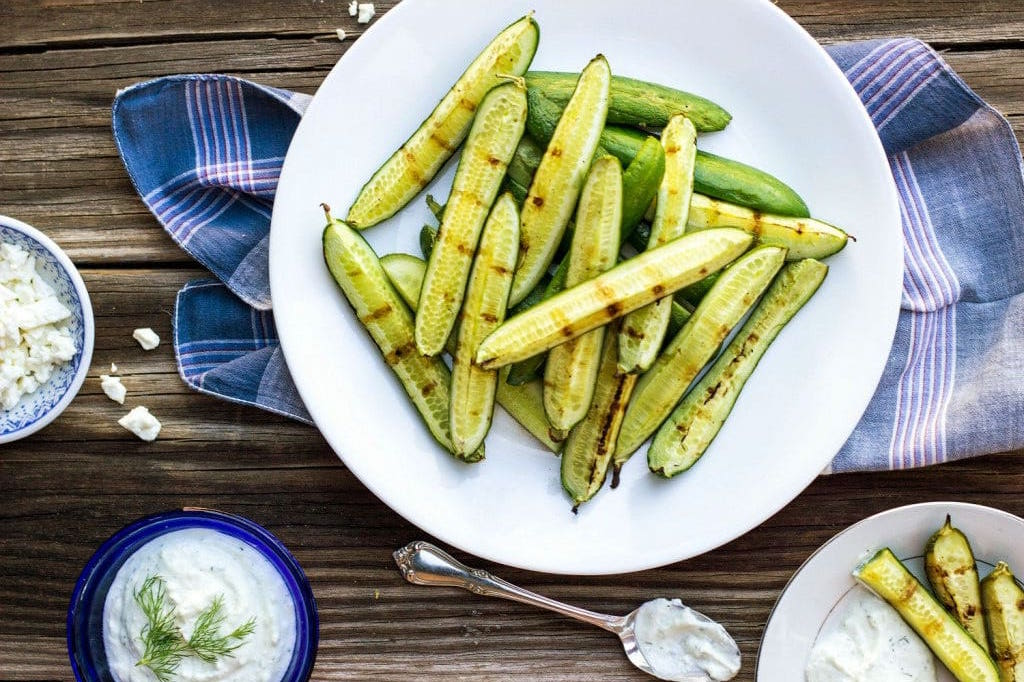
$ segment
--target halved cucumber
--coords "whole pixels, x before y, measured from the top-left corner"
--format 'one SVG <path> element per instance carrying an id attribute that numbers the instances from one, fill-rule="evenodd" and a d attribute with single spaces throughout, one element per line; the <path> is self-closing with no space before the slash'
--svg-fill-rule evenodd
<path id="1" fill-rule="evenodd" d="M 702 369 L 717 353 L 731 331 L 753 307 L 784 263 L 785 250 L 775 247 L 758 247 L 745 254 L 721 274 L 720 278 L 677 335 L 673 337 L 649 371 L 642 375 L 627 409 L 615 455 L 615 469 L 619 469 L 648 437 L 652 435 L 670 414 L 686 390 Z"/>
<path id="2" fill-rule="evenodd" d="M 417 345 L 421 353 L 431 356 L 440 353 L 453 328 L 462 304 L 467 282 L 483 224 L 499 190 L 506 168 L 514 153 L 524 130 L 526 113 L 525 89 L 520 82 L 513 81 L 493 88 L 485 97 L 479 107 L 457 169 L 450 195 L 444 209 L 437 240 L 432 249 L 423 283 L 418 311 L 415 320 Z"/>
<path id="3" fill-rule="evenodd" d="M 565 286 L 571 287 L 591 279 L 611 268 L 616 262 L 618 254 L 622 204 L 622 173 L 619 161 L 613 156 L 604 156 L 594 161 L 583 187 L 576 215 L 576 226 L 569 254 Z M 601 348 L 605 338 L 605 329 L 598 328 L 551 349 L 547 357 L 544 380 L 544 400 L 545 410 L 554 429 L 552 437 L 558 441 L 586 415 L 592 399 L 601 357 Z"/>
<path id="4" fill-rule="evenodd" d="M 740 255 L 750 246 L 753 237 L 739 230 L 723 228 L 686 235 L 663 246 L 645 252 L 584 283 L 568 289 L 505 322 L 482 343 L 477 355 L 477 363 L 486 368 L 498 367 L 530 357 L 592 330 L 700 279 L 723 267 Z"/>
<path id="5" fill-rule="evenodd" d="M 612 456 L 616 448 L 616 443 L 625 408 L 637 379 L 637 375 L 623 375 L 618 372 L 617 331 L 618 323 L 612 323 L 607 331 L 593 398 L 585 417 L 569 434 L 562 454 L 561 467 L 561 480 L 563 487 L 572 500 L 574 512 L 579 505 L 593 497 L 603 485 Z"/>
<path id="6" fill-rule="evenodd" d="M 584 69 L 548 144 L 523 205 L 521 217 L 520 256 L 513 284 L 511 305 L 518 303 L 536 286 L 551 263 L 576 204 L 584 180 L 597 146 L 600 133 L 603 128 L 608 105 L 608 91 L 611 74 L 607 60 L 599 54 Z"/>
<path id="7" fill-rule="evenodd" d="M 348 212 L 347 221 L 358 229 L 364 229 L 392 216 L 426 186 L 467 135 L 478 107 L 487 92 L 502 81 L 503 75 L 521 76 L 530 65 L 539 40 L 539 27 L 530 14 L 521 18 L 499 33 L 474 60 L 415 132 L 374 174 L 362 189 Z"/>
<path id="8" fill-rule="evenodd" d="M 499 377 L 496 398 L 497 403 L 536 438 L 553 452 L 557 453 L 562 445 L 553 441 L 549 435 L 550 425 L 544 412 L 542 394 L 543 389 L 540 381 L 535 379 L 515 386 L 507 385 L 505 379 L 506 368 Z M 396 253 L 386 255 L 380 258 L 381 265 L 399 294 L 412 311 L 415 311 L 419 299 L 422 280 L 426 267 L 426 261 L 410 255 Z M 455 353 L 455 340 L 453 336 L 449 341 L 447 349 L 450 354 Z"/>
<path id="9" fill-rule="evenodd" d="M 799 218 L 763 213 L 696 193 L 692 196 L 688 218 L 688 230 L 695 231 L 711 228 L 730 227 L 741 229 L 755 236 L 758 243 L 788 248 L 788 259 L 795 260 L 807 258 L 822 259 L 844 249 L 849 237 L 843 230 L 822 221 L 810 218 Z"/>
<path id="10" fill-rule="evenodd" d="M 987 631 L 991 646 L 991 652 L 998 666 L 1002 682 L 1024 682 L 1024 593 L 1007 564 L 999 561 L 997 565 L 981 584 L 981 595 L 987 622 Z"/>
<path id="11" fill-rule="evenodd" d="M 433 436 L 442 446 L 451 451 L 449 410 L 450 396 L 449 389 L 451 377 L 448 368 L 440 358 L 423 356 L 416 349 L 413 333 L 413 320 L 409 310 L 393 287 L 373 250 L 359 233 L 342 221 L 330 220 L 323 233 L 323 248 L 325 261 L 329 270 L 358 317 L 380 350 L 386 362 L 397 377 Z M 484 455 L 482 448 L 463 459 L 478 462 Z"/>
<path id="12" fill-rule="evenodd" d="M 827 266 L 815 260 L 806 259 L 786 265 L 782 270 L 738 333 L 696 386 L 691 389 L 659 429 L 648 452 L 648 465 L 653 472 L 666 477 L 673 476 L 692 467 L 704 453 L 719 432 L 747 380 L 768 348 L 781 330 L 818 289 L 828 270 Z M 715 287 L 729 276 L 730 272 L 725 272 Z"/>
<path id="13" fill-rule="evenodd" d="M 975 559 L 968 540 L 962 532 L 951 525 L 951 520 L 948 514 L 944 525 L 932 535 L 926 547 L 925 560 L 926 573 L 935 595 L 948 611 L 953 614 L 979 645 L 989 651 L 981 598 L 979 578 Z"/>
<path id="14" fill-rule="evenodd" d="M 917 632 L 932 651 L 960 682 L 999 682 L 1000 678 L 996 667 L 985 651 L 928 592 L 889 549 L 885 547 L 853 571 L 853 576 L 896 609 L 906 622 Z"/>
<path id="15" fill-rule="evenodd" d="M 511 195 L 505 193 L 496 202 L 486 222 L 468 285 L 465 303 L 461 312 L 456 351 L 453 357 L 451 395 L 451 434 L 454 451 L 460 457 L 473 452 L 483 441 L 490 427 L 498 377 L 496 371 L 482 369 L 474 365 L 473 358 L 480 342 L 504 320 L 519 241 L 519 215 Z"/>
<path id="16" fill-rule="evenodd" d="M 693 187 L 693 177 L 697 132 L 692 123 L 680 114 L 670 119 L 662 134 L 661 142 L 665 155 L 665 172 L 657 194 L 658 201 L 650 238 L 647 245 L 648 249 L 663 245 L 684 233 Z M 671 313 L 672 296 L 667 296 L 651 304 L 631 313 L 624 318 L 621 328 L 619 342 L 619 371 L 623 373 L 638 373 L 646 371 L 654 361 L 662 345 Z"/>
<path id="17" fill-rule="evenodd" d="M 694 94 L 654 83 L 616 75 L 611 82 L 611 99 L 608 112 L 608 122 L 645 127 L 664 127 L 672 115 L 682 113 L 694 122 L 698 130 L 704 132 L 721 130 L 726 127 L 732 116 L 718 104 Z M 529 86 L 537 88 L 558 104 L 563 105 L 569 100 L 578 75 L 574 73 L 531 71 L 526 75 Z"/>

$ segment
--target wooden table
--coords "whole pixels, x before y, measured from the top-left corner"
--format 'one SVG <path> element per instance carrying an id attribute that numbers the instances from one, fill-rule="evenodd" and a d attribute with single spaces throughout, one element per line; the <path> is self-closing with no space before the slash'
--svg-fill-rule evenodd
<path id="1" fill-rule="evenodd" d="M 177 376 L 169 342 L 146 354 L 129 336 L 134 327 L 151 326 L 168 340 L 175 293 L 184 282 L 203 272 L 174 245 L 136 197 L 115 150 L 110 131 L 110 105 L 116 89 L 156 76 L 185 72 L 223 72 L 310 93 L 362 31 L 339 0 L 255 0 L 239 3 L 209 1 L 3 0 L 0 14 L 0 211 L 41 227 L 66 249 L 80 267 L 93 297 L 97 332 L 92 368 L 79 397 L 50 428 L 0 451 L 0 680 L 70 679 L 64 628 L 67 603 L 77 574 L 96 546 L 122 525 L 143 515 L 184 505 L 210 506 L 245 515 L 267 526 L 293 550 L 309 575 L 319 602 L 322 632 L 314 680 L 345 679 L 641 680 L 606 633 L 530 608 L 458 592 L 412 587 L 401 580 L 390 558 L 394 548 L 424 535 L 377 500 L 345 468 L 312 428 L 191 392 Z M 754 531 L 703 557 L 643 573 L 601 578 L 567 578 L 496 567 L 501 575 L 532 589 L 600 611 L 624 613 L 651 596 L 675 595 L 723 622 L 741 643 L 746 662 L 740 680 L 752 680 L 760 634 L 773 604 L 790 575 L 812 551 L 836 532 L 867 515 L 905 503 L 949 499 L 986 503 L 1024 515 L 1024 452 L 998 454 L 922 471 L 821 477 L 788 507 Z M 1024 4 L 1002 0 L 780 0 L 778 4 L 823 42 L 910 34 L 934 44 L 977 92 L 1008 115 L 1019 137 L 1024 123 Z M 114 423 L 126 411 L 103 396 L 97 379 L 115 361 L 134 400 L 147 405 L 165 424 L 159 440 L 149 445 L 133 438 Z M 377 2 L 378 15 L 395 3 Z M 352 37 L 339 43 L 337 26 Z"/>

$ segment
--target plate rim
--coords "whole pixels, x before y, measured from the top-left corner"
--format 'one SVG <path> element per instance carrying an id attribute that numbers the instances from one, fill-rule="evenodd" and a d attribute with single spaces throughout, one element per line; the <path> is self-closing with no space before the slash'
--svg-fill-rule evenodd
<path id="1" fill-rule="evenodd" d="M 800 479 L 800 486 L 770 505 L 763 506 L 760 512 L 734 528 L 727 537 L 711 538 L 684 551 L 670 548 L 652 552 L 640 561 L 619 560 L 597 567 L 559 565 L 557 560 L 546 562 L 517 560 L 494 544 L 490 547 L 467 547 L 446 528 L 422 528 L 444 542 L 487 560 L 524 569 L 557 574 L 586 575 L 611 575 L 652 569 L 694 557 L 715 549 L 755 529 L 793 501 L 817 478 L 846 442 L 867 409 L 882 377 L 889 355 L 887 351 L 875 359 L 874 380 L 857 405 L 858 420 L 853 420 L 848 430 L 837 433 L 830 445 L 821 449 L 829 454 L 821 457 L 821 465 Z M 865 129 L 874 132 L 870 137 L 871 153 L 883 174 L 884 194 L 880 191 L 878 198 L 896 228 L 899 224 L 899 205 L 897 188 L 888 167 L 887 157 L 866 109 L 840 68 L 817 41 L 795 20 L 769 0 L 727 0 L 731 5 L 766 10 L 774 15 L 774 20 L 786 23 L 793 32 L 793 37 L 813 49 L 843 91 L 847 106 Z M 890 300 L 879 302 L 880 337 L 884 339 L 886 348 L 890 348 L 897 331 L 902 294 L 901 287 L 893 287 Z M 400 501 L 392 501 L 373 480 L 364 480 L 324 433 L 325 438 L 337 456 L 369 491 L 405 520 L 419 527 L 418 521 L 406 512 Z M 382 29 L 400 20 L 409 7 L 427 4 L 427 0 L 404 0 L 371 25 L 363 37 L 377 35 Z M 336 63 L 318 88 L 309 109 L 315 107 L 322 89 L 334 80 L 345 55 L 357 55 L 375 48 L 371 40 L 357 41 Z M 286 363 L 291 355 L 288 349 L 290 334 L 285 327 L 277 327 Z M 289 147 L 280 176 L 285 177 L 297 162 Z M 903 270 L 902 239 L 890 257 L 899 262 L 899 273 Z M 274 252 L 271 247 L 270 284 L 273 293 L 275 279 Z M 303 116 L 292 140 L 297 139 L 307 116 Z M 305 403 L 304 389 L 296 381 L 296 388 Z M 315 424 L 317 408 L 308 408 Z M 279 216 L 276 202 L 273 216 Z"/>
<path id="2" fill-rule="evenodd" d="M 754 682 L 759 682 L 759 673 L 764 649 L 763 645 L 770 626 L 779 609 L 784 597 L 801 573 L 824 552 L 847 536 L 863 526 L 876 523 L 888 517 L 934 510 L 946 510 L 950 515 L 954 515 L 955 511 L 969 509 L 980 514 L 1000 516 L 1021 525 L 1024 531 L 1024 518 L 1000 508 L 977 503 L 947 500 L 939 500 L 915 503 L 893 507 L 871 515 L 849 525 L 836 533 L 814 550 L 793 573 L 780 591 L 771 609 L 763 627 L 754 668 Z M 824 625 L 824 620 L 819 626 Z M 834 603 L 830 609 L 835 607 Z"/>

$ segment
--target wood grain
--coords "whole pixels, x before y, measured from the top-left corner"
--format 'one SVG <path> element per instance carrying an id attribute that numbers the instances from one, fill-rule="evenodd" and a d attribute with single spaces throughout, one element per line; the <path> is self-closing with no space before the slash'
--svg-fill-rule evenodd
<path id="1" fill-rule="evenodd" d="M 629 667 L 612 636 L 547 613 L 458 591 L 415 587 L 402 582 L 389 556 L 395 548 L 425 535 L 382 504 L 356 480 L 311 427 L 193 392 L 179 380 L 169 340 L 175 292 L 188 279 L 204 276 L 163 232 L 132 190 L 111 140 L 109 106 L 116 90 L 143 79 L 180 72 L 226 72 L 280 87 L 311 93 L 352 41 L 338 42 L 333 30 L 341 26 L 355 38 L 364 29 L 347 16 L 344 0 L 251 0 L 243 4 L 195 0 L 6 0 L 0 7 L 0 211 L 34 223 L 56 238 L 82 266 L 96 310 L 97 330 L 93 367 L 80 395 L 54 425 L 0 452 L 0 680 L 68 680 L 71 676 L 65 651 L 64 616 L 76 575 L 97 545 L 128 521 L 153 512 L 192 504 L 244 514 L 268 527 L 292 549 L 311 578 L 320 608 L 322 638 L 314 680 L 388 680 L 412 677 L 447 680 L 648 680 Z M 776 598 L 793 572 L 825 539 L 870 514 L 907 503 L 944 499 L 986 503 L 1024 515 L 1024 453 L 995 455 L 913 472 L 820 477 L 796 500 L 760 527 L 712 553 L 660 569 L 622 576 L 569 578 L 504 568 L 454 554 L 531 589 L 599 611 L 624 613 L 653 596 L 676 596 L 723 622 L 741 643 L 745 668 L 737 680 L 752 681 L 760 633 Z M 1020 140 L 1024 129 L 1024 5 L 1000 0 L 780 0 L 779 5 L 823 42 L 912 34 L 933 42 L 974 89 L 1008 115 Z M 165 423 L 156 443 L 139 442 L 115 423 L 134 404 L 145 404 Z M 115 361 L 130 393 L 124 408 L 104 398 L 97 381 Z M 156 351 L 143 352 L 129 335 L 136 326 L 153 326 L 166 341 Z M 378 17 L 395 3 L 377 2 Z"/>

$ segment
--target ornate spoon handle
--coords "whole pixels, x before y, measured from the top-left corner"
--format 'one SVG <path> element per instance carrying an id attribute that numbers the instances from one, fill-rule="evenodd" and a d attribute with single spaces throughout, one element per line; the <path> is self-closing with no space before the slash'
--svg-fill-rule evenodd
<path id="1" fill-rule="evenodd" d="M 403 576 L 408 582 L 419 585 L 459 587 L 480 595 L 498 597 L 539 607 L 597 626 L 609 631 L 619 634 L 625 625 L 625 617 L 605 615 L 565 604 L 526 590 L 494 576 L 486 571 L 466 566 L 432 544 L 422 541 L 416 541 L 396 551 L 393 556 Z"/>

